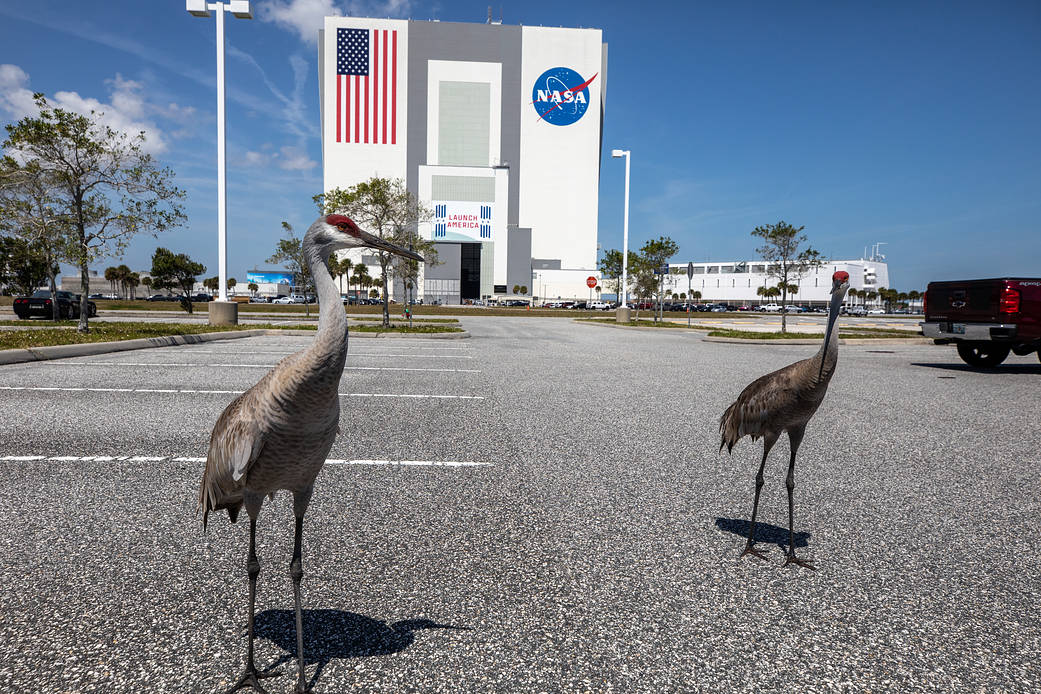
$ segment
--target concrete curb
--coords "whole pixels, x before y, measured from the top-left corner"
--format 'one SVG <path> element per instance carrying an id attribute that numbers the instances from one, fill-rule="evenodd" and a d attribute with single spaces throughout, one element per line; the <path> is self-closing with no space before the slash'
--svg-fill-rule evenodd
<path id="1" fill-rule="evenodd" d="M 715 337 L 705 336 L 702 341 L 723 343 L 769 345 L 821 345 L 821 338 L 813 339 L 758 339 Z M 908 345 L 933 344 L 932 338 L 844 338 L 839 340 L 839 345 Z"/>
<path id="2" fill-rule="evenodd" d="M 270 329 L 254 329 L 248 330 L 167 336 L 118 341 L 50 346 L 26 349 L 0 350 L 0 365 L 4 365 L 65 358 L 87 356 L 149 348 L 203 343 L 212 341 L 271 335 L 309 336 L 315 334 L 316 330 Z M 368 333 L 356 332 L 350 333 L 350 337 L 375 338 L 414 338 L 459 339 L 471 337 L 470 333 L 464 331 L 459 333 L 402 334 L 390 333 Z"/>
<path id="3" fill-rule="evenodd" d="M 267 334 L 268 330 L 246 330 L 238 331 L 166 336 L 119 341 L 50 346 L 27 349 L 0 350 L 0 365 L 83 356 L 91 356 L 114 352 L 160 347 L 202 343 L 212 341 L 257 336 Z"/>

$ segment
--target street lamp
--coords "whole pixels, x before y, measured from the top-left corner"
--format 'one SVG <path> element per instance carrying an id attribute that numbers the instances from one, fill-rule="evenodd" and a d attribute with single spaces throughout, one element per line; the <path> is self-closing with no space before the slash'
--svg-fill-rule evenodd
<path id="1" fill-rule="evenodd" d="M 621 318 L 621 309 L 625 309 L 625 316 L 624 320 L 628 322 L 627 289 L 628 234 L 629 214 L 629 194 L 630 172 L 630 150 L 613 149 L 612 152 L 612 158 L 625 158 L 625 191 L 623 237 L 622 262 L 623 260 L 621 294 L 619 308 L 619 314 Z"/>
<path id="2" fill-rule="evenodd" d="M 218 223 L 218 261 L 219 291 L 218 302 L 225 305 L 214 307 L 211 303 L 210 324 L 237 324 L 237 304 L 230 304 L 227 295 L 227 232 L 225 110 L 224 57 L 224 12 L 230 12 L 235 18 L 252 19 L 249 0 L 231 0 L 227 2 L 208 2 L 204 0 L 186 0 L 186 9 L 191 15 L 199 17 L 209 17 L 212 10 L 216 13 L 216 61 L 217 83 L 217 161 Z"/>

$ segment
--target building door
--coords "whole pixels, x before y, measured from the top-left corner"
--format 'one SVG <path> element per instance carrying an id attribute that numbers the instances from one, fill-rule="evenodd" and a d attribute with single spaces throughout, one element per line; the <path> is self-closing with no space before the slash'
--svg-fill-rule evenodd
<path id="1" fill-rule="evenodd" d="M 480 285 L 481 243 L 467 243 L 461 244 L 460 263 L 460 299 L 464 301 L 470 299 L 480 299 Z"/>

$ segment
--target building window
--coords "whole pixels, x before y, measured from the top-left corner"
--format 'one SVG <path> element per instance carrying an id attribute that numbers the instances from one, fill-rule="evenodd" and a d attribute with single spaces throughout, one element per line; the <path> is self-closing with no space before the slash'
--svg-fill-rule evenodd
<path id="1" fill-rule="evenodd" d="M 751 266 L 752 268 L 751 272 L 760 274 L 765 273 L 765 265 L 760 264 L 756 264 Z"/>
<path id="2" fill-rule="evenodd" d="M 734 271 L 734 266 L 730 265 L 725 265 L 720 267 L 720 272 L 726 274 L 732 274 Z"/>
<path id="3" fill-rule="evenodd" d="M 491 84 L 484 82 L 467 82 L 443 81 L 439 84 L 438 137 L 438 164 L 462 166 L 489 166 L 490 116 L 490 102 Z"/>
<path id="4" fill-rule="evenodd" d="M 494 177 L 469 176 L 432 175 L 431 180 L 431 199 L 438 201 L 463 201 L 487 203 L 495 202 L 495 181 Z"/>
<path id="5" fill-rule="evenodd" d="M 720 269 L 719 266 L 708 266 L 706 269 L 707 274 L 718 274 Z"/>
<path id="6" fill-rule="evenodd" d="M 705 267 L 703 266 L 694 266 L 693 269 L 694 274 L 704 274 L 705 272 Z"/>

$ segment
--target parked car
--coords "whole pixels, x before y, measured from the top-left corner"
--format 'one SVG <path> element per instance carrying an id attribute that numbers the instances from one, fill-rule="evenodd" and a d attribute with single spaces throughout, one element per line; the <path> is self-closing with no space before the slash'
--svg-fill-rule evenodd
<path id="1" fill-rule="evenodd" d="M 611 304 L 609 302 L 596 300 L 588 303 L 588 308 L 591 310 L 608 310 L 611 308 Z"/>
<path id="2" fill-rule="evenodd" d="M 864 306 L 856 305 L 845 308 L 844 312 L 848 315 L 853 316 L 867 316 L 867 310 Z"/>
<path id="3" fill-rule="evenodd" d="M 253 304 L 256 303 L 270 303 L 269 298 L 262 296 L 256 295 L 249 298 L 249 303 Z"/>
<path id="4" fill-rule="evenodd" d="M 886 314 L 885 309 L 877 307 L 876 308 L 872 308 L 867 311 L 868 315 L 882 315 Z"/>
<path id="5" fill-rule="evenodd" d="M 786 305 L 785 308 L 786 312 L 791 313 L 801 313 L 805 311 L 802 307 L 795 305 Z"/>
<path id="6" fill-rule="evenodd" d="M 738 311 L 749 311 L 753 310 L 752 306 L 746 304 L 742 304 L 735 309 Z"/>
<path id="7" fill-rule="evenodd" d="M 206 293 L 196 293 L 191 297 L 191 301 L 196 302 L 209 302 L 213 300 L 213 296 Z"/>
<path id="8" fill-rule="evenodd" d="M 1004 361 L 1010 352 L 1022 356 L 1035 352 L 1041 360 L 1041 278 L 996 278 L 979 280 L 932 282 L 928 285 L 924 305 L 925 320 L 921 324 L 925 336 L 933 338 L 936 344 L 955 344 L 962 360 L 974 367 L 994 367 Z"/>
<path id="9" fill-rule="evenodd" d="M 16 297 L 13 302 L 13 310 L 20 319 L 28 319 L 35 314 L 49 319 L 53 315 L 51 291 L 47 290 L 38 290 L 29 296 Z M 59 308 L 59 317 L 66 319 L 77 319 L 80 315 L 80 295 L 60 290 L 55 293 Z M 96 304 L 88 299 L 88 317 L 93 317 L 97 315 Z"/>
<path id="10" fill-rule="evenodd" d="M 774 303 L 770 303 L 759 306 L 759 310 L 765 312 L 781 312 L 781 305 Z"/>

